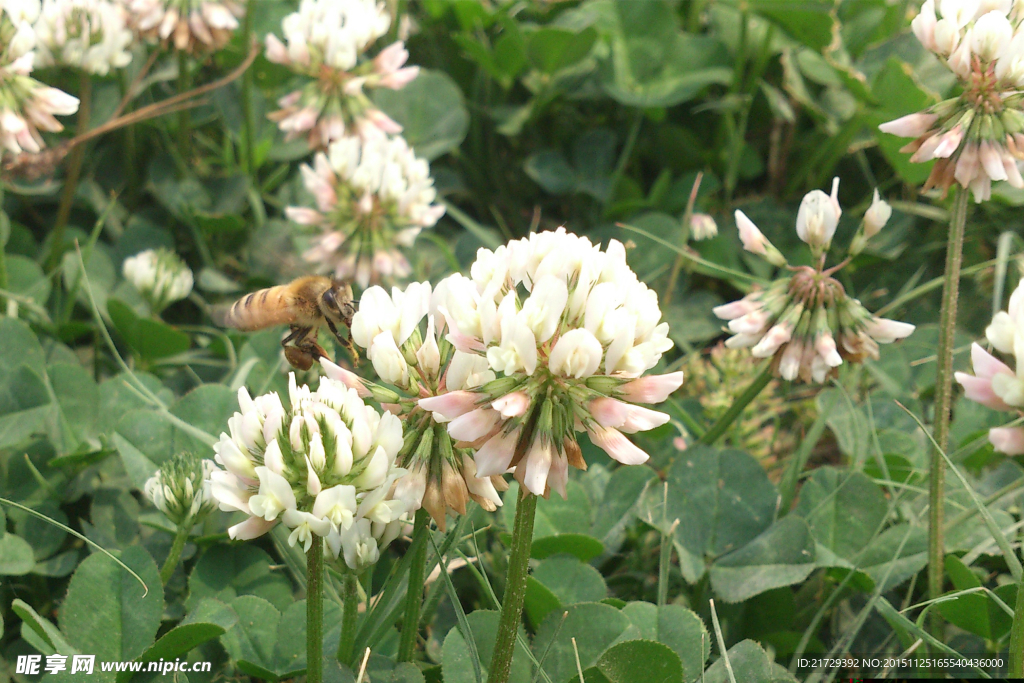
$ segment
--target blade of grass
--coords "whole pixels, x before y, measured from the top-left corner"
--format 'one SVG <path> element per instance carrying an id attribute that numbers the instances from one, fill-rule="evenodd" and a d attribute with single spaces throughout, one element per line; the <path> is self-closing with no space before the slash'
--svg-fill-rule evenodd
<path id="1" fill-rule="evenodd" d="M 716 638 L 724 664 L 730 683 L 737 683 L 730 661 L 713 599 L 709 600 L 713 626 L 715 632 Z"/>
<path id="2" fill-rule="evenodd" d="M 1009 570 L 1015 581 L 1020 582 L 1024 570 L 1018 558 L 987 508 L 964 476 L 944 451 L 939 448 L 930 431 L 926 429 L 920 419 L 911 411 L 898 401 L 894 402 L 911 417 L 928 437 L 939 454 L 945 461 L 947 466 L 955 475 L 968 493 L 971 499 L 1000 549 Z"/>
<path id="3" fill-rule="evenodd" d="M 434 548 L 441 566 L 441 576 L 456 614 L 459 630 L 469 650 L 474 672 L 476 683 L 482 683 L 482 668 L 476 643 L 469 623 L 448 572 L 447 563 L 432 537 L 428 537 Z"/>
<path id="4" fill-rule="evenodd" d="M 0 497 L 0 503 L 12 506 L 36 517 L 74 536 L 108 557 L 116 563 L 138 581 L 144 587 L 144 598 L 148 593 L 149 589 L 146 583 L 137 573 L 108 551 L 93 541 L 77 531 L 39 512 L 21 504 L 5 498 Z"/>
<path id="5" fill-rule="evenodd" d="M 622 223 L 616 223 L 618 227 L 641 235 L 689 260 L 700 268 L 695 268 L 705 274 L 723 279 L 732 279 L 747 284 L 755 284 L 768 285 L 768 281 L 762 278 L 726 267 L 706 260 L 694 253 L 659 237 L 641 228 Z"/>

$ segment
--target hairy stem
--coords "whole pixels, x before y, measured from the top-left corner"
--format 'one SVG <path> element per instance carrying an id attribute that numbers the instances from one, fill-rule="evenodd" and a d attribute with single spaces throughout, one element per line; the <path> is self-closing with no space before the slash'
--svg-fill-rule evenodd
<path id="1" fill-rule="evenodd" d="M 323 554 L 323 540 L 315 535 L 313 544 L 307 553 L 307 662 L 306 679 L 307 683 L 321 683 L 323 676 L 323 581 L 324 577 Z"/>
<path id="2" fill-rule="evenodd" d="M 408 578 L 405 609 L 397 660 L 402 663 L 412 661 L 415 651 L 419 629 L 420 614 L 422 610 L 426 565 L 427 535 L 429 531 L 430 514 L 422 508 L 416 512 L 412 543 L 410 548 L 411 560 Z"/>
<path id="3" fill-rule="evenodd" d="M 506 683 L 509 676 L 525 597 L 528 566 L 531 550 L 537 497 L 522 488 L 517 504 L 506 581 L 498 627 L 488 679 L 488 683 Z"/>
<path id="4" fill-rule="evenodd" d="M 761 373 L 733 403 L 728 410 L 701 438 L 698 442 L 708 445 L 712 445 L 719 440 L 747 406 L 753 401 L 768 384 L 772 378 L 771 363 L 765 366 Z"/>
<path id="5" fill-rule="evenodd" d="M 342 577 L 342 594 L 343 604 L 342 625 L 337 658 L 340 663 L 347 666 L 351 665 L 352 661 L 358 611 L 359 593 L 358 577 L 353 571 L 347 571 Z"/>
<path id="6" fill-rule="evenodd" d="M 160 571 L 161 583 L 166 586 L 178 564 L 189 534 L 191 528 L 180 527 L 175 536 L 169 553 Z"/>
<path id="7" fill-rule="evenodd" d="M 962 253 L 969 193 L 966 188 L 959 188 L 954 202 L 948 238 L 942 300 L 939 324 L 938 363 L 935 391 L 934 438 L 939 450 L 933 450 L 930 465 L 929 500 L 928 589 L 929 598 L 933 600 L 942 595 L 944 580 L 944 535 L 943 531 L 945 462 L 940 451 L 945 451 L 948 445 L 952 391 L 952 367 Z M 931 619 L 932 635 L 942 641 L 942 621 L 937 611 L 933 611 Z"/>

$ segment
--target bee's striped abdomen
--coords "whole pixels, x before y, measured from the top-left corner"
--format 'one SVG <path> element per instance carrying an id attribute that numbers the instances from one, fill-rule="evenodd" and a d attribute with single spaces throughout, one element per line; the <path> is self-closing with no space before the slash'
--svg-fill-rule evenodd
<path id="1" fill-rule="evenodd" d="M 251 331 L 284 324 L 294 324 L 298 322 L 293 298 L 287 285 L 283 285 L 260 290 L 247 295 L 233 304 L 225 316 L 224 325 L 244 331 Z"/>

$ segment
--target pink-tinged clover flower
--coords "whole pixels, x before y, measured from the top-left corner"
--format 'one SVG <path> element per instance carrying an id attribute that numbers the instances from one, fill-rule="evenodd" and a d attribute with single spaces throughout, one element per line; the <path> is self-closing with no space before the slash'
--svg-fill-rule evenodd
<path id="1" fill-rule="evenodd" d="M 176 50 L 192 53 L 216 51 L 224 47 L 230 40 L 232 35 L 239 27 L 239 19 L 244 15 L 244 4 L 233 0 L 122 0 L 129 16 L 129 23 L 142 38 L 172 46 Z"/>
<path id="2" fill-rule="evenodd" d="M 672 345 L 654 292 L 641 283 L 626 263 L 624 245 L 612 239 L 606 250 L 561 228 L 512 242 L 495 250 L 479 249 L 470 277 L 452 275 L 437 286 L 433 301 L 445 324 L 446 338 L 461 356 L 490 367 L 491 379 L 448 399 L 425 398 L 419 406 L 440 413 L 457 445 L 475 449 L 476 475 L 495 477 L 511 471 L 526 491 L 547 497 L 553 489 L 565 498 L 569 466 L 586 469 L 576 434 L 585 431 L 593 443 L 623 464 L 639 464 L 649 457 L 624 435 L 664 425 L 669 416 L 634 404 L 661 402 L 682 384 L 682 373 L 645 377 Z"/>
<path id="3" fill-rule="evenodd" d="M 739 300 L 713 308 L 715 315 L 728 322 L 726 330 L 733 335 L 724 343 L 729 349 L 750 348 L 754 358 L 770 359 L 776 375 L 787 380 L 822 383 L 845 361 L 860 362 L 867 358 L 878 359 L 878 344 L 889 344 L 914 332 L 914 325 L 873 316 L 855 299 L 847 295 L 844 288 L 832 275 L 848 261 L 827 269 L 824 264 L 842 212 L 838 202 L 839 178 L 833 180 L 831 196 L 817 189 L 803 197 L 796 220 L 796 233 L 811 249 L 814 266 L 788 266 L 784 257 L 764 236 L 748 217 L 737 210 L 736 217 L 741 240 L 747 250 L 760 255 L 774 265 L 786 267 L 789 273 L 777 279 L 764 289 L 756 289 Z M 891 215 L 891 207 L 876 194 L 851 244 L 849 257 L 859 253 L 871 238 L 881 230 Z"/>
<path id="4" fill-rule="evenodd" d="M 957 372 L 955 378 L 965 389 L 965 398 L 995 410 L 1021 413 L 1024 408 L 1024 334 L 1018 331 L 1020 322 L 1024 322 L 1021 309 L 1024 304 L 1024 278 L 1011 295 L 1007 311 L 998 312 L 986 331 L 986 335 L 996 352 L 1013 361 L 1013 368 L 977 344 L 972 345 L 971 354 L 973 373 Z M 996 450 L 1011 455 L 1024 455 L 1024 427 L 1010 426 L 990 429 L 989 439 Z"/>
<path id="5" fill-rule="evenodd" d="M 346 135 L 373 137 L 400 133 L 403 129 L 373 104 L 365 91 L 381 88 L 399 90 L 418 75 L 419 67 L 406 65 L 409 54 L 401 40 L 380 51 L 375 58 L 369 59 L 365 53 L 390 27 L 391 17 L 384 2 L 377 0 L 302 0 L 297 11 L 284 18 L 282 25 L 283 40 L 271 34 L 266 37 L 266 56 L 268 60 L 288 67 L 306 81 L 302 87 L 283 97 L 278 103 L 281 109 L 268 115 L 286 134 L 286 140 L 305 136 L 313 149 L 324 148 Z"/>
<path id="6" fill-rule="evenodd" d="M 485 358 L 457 350 L 445 337 L 445 321 L 436 308 L 441 295 L 425 282 L 392 289 L 390 294 L 377 285 L 369 288 L 361 295 L 360 308 L 352 322 L 352 342 L 365 349 L 379 382 L 367 381 L 323 358 L 321 363 L 327 375 L 377 399 L 405 424 L 404 440 L 395 463 L 408 472 L 396 481 L 394 496 L 403 501 L 408 511 L 424 508 L 444 531 L 447 515 L 465 514 L 470 499 L 491 512 L 503 503 L 498 493 L 508 488 L 500 473 L 489 476 L 479 475 L 470 448 L 457 445 L 459 441 L 472 442 L 490 433 L 502 416 L 518 414 L 525 409 L 525 401 L 510 394 L 499 406 L 479 410 L 483 398 L 475 389 L 496 379 Z"/>
<path id="7" fill-rule="evenodd" d="M 304 182 L 316 206 L 294 206 L 286 208 L 286 214 L 291 220 L 312 232 L 309 245 L 302 255 L 306 261 L 317 265 L 319 270 L 341 279 L 355 279 L 363 288 L 372 283 L 403 278 L 410 273 L 410 265 L 401 250 L 410 247 L 421 230 L 435 225 L 446 209 L 435 202 L 437 196 L 427 161 L 417 157 L 402 137 L 372 138 L 346 137 L 331 144 L 327 152 L 317 152 L 312 164 L 300 167 Z"/>
<path id="8" fill-rule="evenodd" d="M 5 151 L 14 154 L 37 154 L 46 147 L 41 132 L 60 132 L 64 126 L 54 117 L 71 115 L 77 112 L 80 100 L 56 88 L 46 86 L 31 76 L 36 56 L 37 37 L 31 23 L 38 18 L 40 7 L 38 2 L 27 1 L 22 3 L 0 3 L 0 155 Z"/>
<path id="9" fill-rule="evenodd" d="M 958 96 L 881 125 L 881 132 L 914 139 L 901 150 L 912 154 L 910 161 L 920 163 L 936 160 L 924 188 L 937 187 L 945 193 L 954 182 L 971 190 L 977 203 L 989 199 L 992 181 L 1006 181 L 1016 188 L 1024 188 L 1024 181 L 1018 168 L 1018 160 L 1024 158 L 1024 114 L 1021 109 L 1024 80 L 1024 17 L 1017 2 L 974 2 L 926 0 L 911 26 L 919 41 L 939 58 L 958 78 L 962 90 Z"/>

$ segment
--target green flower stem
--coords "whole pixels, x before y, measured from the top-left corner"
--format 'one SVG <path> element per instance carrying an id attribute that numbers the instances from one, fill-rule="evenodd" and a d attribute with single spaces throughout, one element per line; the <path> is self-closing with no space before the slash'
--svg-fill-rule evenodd
<path id="1" fill-rule="evenodd" d="M 342 592 L 343 606 L 342 623 L 337 658 L 340 663 L 347 666 L 351 665 L 355 640 L 359 598 L 359 587 L 358 576 L 349 569 L 343 574 L 342 583 Z"/>
<path id="2" fill-rule="evenodd" d="M 1008 674 L 1010 678 L 1024 678 L 1024 578 L 1018 584 L 1016 602 L 1010 635 L 1009 648 Z"/>
<path id="3" fill-rule="evenodd" d="M 190 109 L 182 108 L 178 114 L 178 130 L 179 152 L 187 165 L 190 154 L 191 128 Z M 189 57 L 186 51 L 178 51 L 178 76 L 177 83 L 179 95 L 189 91 L 190 87 Z"/>
<path id="4" fill-rule="evenodd" d="M 719 440 L 747 406 L 756 398 L 772 379 L 772 370 L 770 362 L 764 368 L 761 373 L 733 403 L 725 414 L 700 438 L 699 443 L 713 445 Z"/>
<path id="5" fill-rule="evenodd" d="M 169 553 L 160 571 L 160 576 L 162 584 L 166 586 L 170 579 L 179 561 L 190 531 L 191 527 L 180 527 L 175 536 Z"/>
<path id="6" fill-rule="evenodd" d="M 430 516 L 426 510 L 421 508 L 416 513 L 411 547 L 408 551 L 412 554 L 408 578 L 405 609 L 397 660 L 402 663 L 412 661 L 416 648 L 419 623 L 423 600 L 426 565 L 427 535 L 429 531 Z"/>
<path id="7" fill-rule="evenodd" d="M 488 683 L 506 683 L 509 676 L 525 597 L 528 566 L 531 550 L 537 497 L 522 489 L 517 504 L 506 581 L 498 627 L 488 679 Z"/>
<path id="8" fill-rule="evenodd" d="M 82 143 L 75 146 L 70 152 L 67 163 L 67 169 L 52 230 L 50 248 L 47 258 L 45 270 L 53 270 L 59 265 L 63 252 L 65 228 L 70 216 L 84 160 L 86 144 Z M 83 71 L 80 79 L 79 98 L 80 102 L 76 122 L 76 137 L 85 134 L 88 130 L 91 113 L 91 104 L 92 82 L 90 74 Z"/>
<path id="9" fill-rule="evenodd" d="M 945 462 L 942 456 L 948 445 L 952 391 L 952 368 L 961 264 L 969 191 L 965 188 L 959 188 L 954 202 L 948 238 L 942 301 L 939 324 L 938 361 L 933 434 L 938 450 L 933 450 L 930 465 L 929 499 L 928 588 L 929 599 L 934 600 L 942 596 L 944 580 L 944 500 Z M 932 635 L 941 640 L 942 620 L 938 612 L 933 610 L 931 618 Z"/>
<path id="10" fill-rule="evenodd" d="M 314 541 L 307 554 L 307 612 L 306 616 L 307 630 L 307 660 L 306 679 L 307 683 L 321 683 L 323 676 L 323 587 L 324 574 L 323 553 L 323 540 L 319 537 L 314 537 Z"/>

